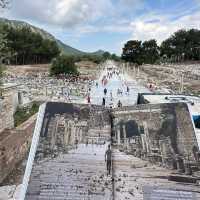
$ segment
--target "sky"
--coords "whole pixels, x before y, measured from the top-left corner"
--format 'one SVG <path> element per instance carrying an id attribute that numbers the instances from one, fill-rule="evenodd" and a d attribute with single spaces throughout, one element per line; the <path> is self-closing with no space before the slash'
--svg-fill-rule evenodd
<path id="1" fill-rule="evenodd" d="M 0 17 L 5 17 L 9 19 L 21 20 L 46 30 L 65 43 L 82 51 L 91 52 L 101 49 L 120 55 L 124 44 L 129 40 L 143 40 L 156 39 L 159 44 L 174 32 L 180 29 L 188 29 L 193 28 L 200 29 L 200 0 L 11 0 L 10 8 L 4 11 L 0 10 Z"/>

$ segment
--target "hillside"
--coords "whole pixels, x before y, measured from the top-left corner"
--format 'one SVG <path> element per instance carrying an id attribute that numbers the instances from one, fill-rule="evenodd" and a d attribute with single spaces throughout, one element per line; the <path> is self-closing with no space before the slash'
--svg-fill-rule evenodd
<path id="1" fill-rule="evenodd" d="M 86 53 L 72 47 L 63 43 L 62 41 L 56 39 L 56 41 L 58 45 L 62 52 L 68 55 L 79 55 L 86 54 Z"/>
<path id="2" fill-rule="evenodd" d="M 79 55 L 88 54 L 101 55 L 105 52 L 101 50 L 100 50 L 93 53 L 89 53 L 81 51 L 70 46 L 64 43 L 53 36 L 53 35 L 42 29 L 34 26 L 28 23 L 21 21 L 13 20 L 9 20 L 4 18 L 0 18 L 0 25 L 6 24 L 15 28 L 30 27 L 30 29 L 34 32 L 39 33 L 44 39 L 48 39 L 56 41 L 60 49 L 64 54 L 69 55 Z"/>

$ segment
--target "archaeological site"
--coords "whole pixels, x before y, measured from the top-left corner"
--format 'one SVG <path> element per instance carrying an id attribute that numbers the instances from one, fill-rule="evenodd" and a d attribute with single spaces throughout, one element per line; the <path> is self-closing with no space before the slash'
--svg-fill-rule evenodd
<path id="1" fill-rule="evenodd" d="M 53 0 L 0 0 L 0 200 L 200 200 L 200 0 Z"/>
<path id="2" fill-rule="evenodd" d="M 4 98 L 1 100 L 2 128 L 0 144 L 1 150 L 0 169 L 0 180 L 3 188 L 0 193 L 4 198 L 33 200 L 40 199 L 52 200 L 57 199 L 120 199 L 142 199 L 146 200 L 163 199 L 177 199 L 194 200 L 200 198 L 200 191 L 199 187 L 200 181 L 200 131 L 199 127 L 200 117 L 200 98 L 194 95 L 186 94 L 173 94 L 161 88 L 152 90 L 152 86 L 141 84 L 140 70 L 127 64 L 122 64 L 124 70 L 120 70 L 119 63 L 108 61 L 99 66 L 93 77 L 100 77 L 91 81 L 80 78 L 76 83 L 80 89 L 78 94 L 74 91 L 76 89 L 73 82 L 68 82 L 42 78 L 32 78 L 32 85 L 25 78 L 20 79 L 7 76 L 5 80 Z M 31 108 L 29 101 L 33 99 L 40 103 L 39 112 L 15 128 L 13 114 L 20 105 L 26 105 Z M 82 97 L 89 91 L 90 99 Z M 21 81 L 17 85 L 12 83 L 17 80 Z M 16 186 L 3 186 L 12 183 Z M 41 93 L 42 84 L 45 90 Z M 135 80 L 129 76 L 135 76 Z M 18 172 L 15 170 L 19 166 Z M 53 95 L 54 99 L 50 100 Z M 58 85 L 57 90 L 54 89 Z"/>

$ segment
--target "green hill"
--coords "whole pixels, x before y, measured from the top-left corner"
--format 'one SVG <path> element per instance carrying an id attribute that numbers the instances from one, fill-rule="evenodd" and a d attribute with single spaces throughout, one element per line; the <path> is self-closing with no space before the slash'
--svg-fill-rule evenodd
<path id="1" fill-rule="evenodd" d="M 64 54 L 71 55 L 79 55 L 86 54 L 86 53 L 72 47 L 63 43 L 62 41 L 56 39 L 56 41 L 59 47 Z"/>
<path id="2" fill-rule="evenodd" d="M 0 25 L 6 24 L 15 28 L 29 27 L 32 31 L 40 34 L 44 39 L 48 39 L 56 41 L 62 53 L 68 55 L 83 55 L 88 54 L 97 55 L 101 55 L 105 52 L 101 50 L 100 50 L 93 53 L 89 53 L 81 51 L 70 46 L 55 38 L 53 35 L 42 29 L 34 26 L 28 23 L 21 21 L 13 20 L 9 20 L 4 18 L 0 18 Z"/>

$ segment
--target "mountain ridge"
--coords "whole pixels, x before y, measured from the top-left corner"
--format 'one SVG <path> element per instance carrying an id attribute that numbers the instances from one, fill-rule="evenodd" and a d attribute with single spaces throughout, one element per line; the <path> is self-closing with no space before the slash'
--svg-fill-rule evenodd
<path id="1" fill-rule="evenodd" d="M 28 27 L 32 30 L 31 31 L 38 33 L 45 39 L 48 39 L 56 41 L 57 44 L 63 54 L 70 55 L 88 55 L 86 54 L 92 55 L 96 55 L 100 56 L 106 51 L 100 50 L 93 52 L 86 52 L 82 51 L 70 46 L 70 45 L 65 44 L 65 43 L 58 39 L 50 33 L 43 29 L 35 26 L 29 23 L 23 21 L 7 19 L 8 18 L 1 18 L 0 16 L 0 24 L 6 24 L 15 28 L 19 28 Z"/>

